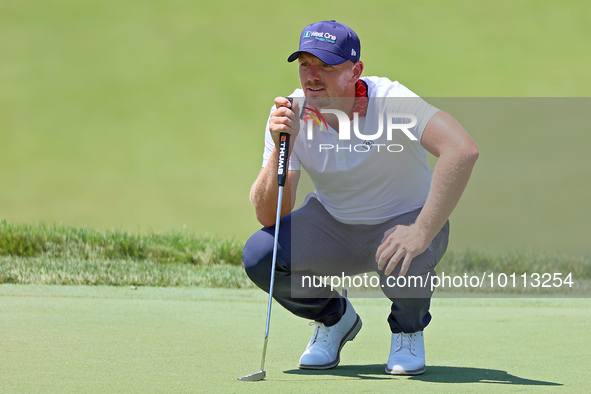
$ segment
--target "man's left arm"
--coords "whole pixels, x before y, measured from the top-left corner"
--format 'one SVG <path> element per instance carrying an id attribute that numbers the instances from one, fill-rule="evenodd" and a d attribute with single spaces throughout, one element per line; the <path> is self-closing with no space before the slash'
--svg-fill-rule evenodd
<path id="1" fill-rule="evenodd" d="M 402 261 L 400 276 L 405 275 L 414 257 L 424 252 L 448 219 L 459 200 L 466 186 L 479 153 L 476 145 L 472 138 L 453 117 L 442 111 L 438 111 L 431 119 L 424 130 L 420 143 L 429 152 L 438 158 L 434 171 L 431 188 L 424 206 L 415 223 L 408 226 L 397 226 L 385 233 L 384 237 L 376 253 L 376 260 L 380 270 L 385 269 L 384 273 L 389 276 L 394 270 L 399 262 Z"/>

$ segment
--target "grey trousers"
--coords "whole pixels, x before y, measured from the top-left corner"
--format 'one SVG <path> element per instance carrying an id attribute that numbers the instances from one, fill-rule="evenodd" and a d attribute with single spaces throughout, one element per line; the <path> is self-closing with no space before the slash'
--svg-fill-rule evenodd
<path id="1" fill-rule="evenodd" d="M 387 320 L 393 333 L 422 331 L 432 319 L 429 310 L 432 293 L 430 286 L 392 286 L 393 281 L 376 267 L 375 254 L 385 232 L 397 225 L 408 225 L 414 223 L 421 209 L 404 214 L 377 225 L 351 225 L 342 223 L 333 218 L 316 198 L 314 194 L 310 194 L 302 206 L 281 219 L 273 298 L 288 310 L 298 316 L 321 322 L 329 326 L 337 323 L 344 312 L 346 303 L 342 297 L 328 286 L 302 286 L 302 276 L 349 276 L 376 271 L 380 276 L 380 289 L 392 302 Z M 269 289 L 275 226 L 262 228 L 249 238 L 243 251 L 243 265 L 247 274 L 256 285 L 268 293 Z M 427 281 L 428 277 L 435 275 L 435 267 L 447 249 L 449 230 L 448 221 L 430 244 L 426 251 L 413 259 L 406 277 L 422 277 Z M 398 277 L 401 261 L 390 276 Z"/>

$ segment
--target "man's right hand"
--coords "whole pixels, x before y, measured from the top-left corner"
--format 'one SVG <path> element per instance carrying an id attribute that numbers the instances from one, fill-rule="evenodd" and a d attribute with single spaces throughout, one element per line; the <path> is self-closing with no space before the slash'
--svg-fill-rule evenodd
<path id="1" fill-rule="evenodd" d="M 284 97 L 276 97 L 274 101 L 277 108 L 271 114 L 269 122 L 269 128 L 276 147 L 279 148 L 279 140 L 281 132 L 291 134 L 290 153 L 300 128 L 299 109 L 299 105 L 295 99 L 293 103 L 293 110 L 291 107 L 291 103 Z"/>

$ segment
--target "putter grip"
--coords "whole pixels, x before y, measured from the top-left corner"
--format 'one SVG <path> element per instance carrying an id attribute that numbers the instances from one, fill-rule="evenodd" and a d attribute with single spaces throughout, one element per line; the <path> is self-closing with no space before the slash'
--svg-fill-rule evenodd
<path id="1" fill-rule="evenodd" d="M 280 133 L 279 156 L 277 172 L 277 177 L 278 185 L 282 187 L 285 185 L 287 177 L 288 165 L 288 157 L 290 142 L 290 134 L 286 133 Z M 293 106 L 293 100 L 291 97 L 287 97 L 287 98 Z"/>

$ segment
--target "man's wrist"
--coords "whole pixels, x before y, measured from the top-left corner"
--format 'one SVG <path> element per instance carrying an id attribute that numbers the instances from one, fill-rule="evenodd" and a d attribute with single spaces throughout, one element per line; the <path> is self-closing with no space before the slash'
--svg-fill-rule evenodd
<path id="1" fill-rule="evenodd" d="M 417 236 L 422 240 L 424 244 L 428 245 L 433 239 L 436 235 L 438 231 L 436 231 L 431 223 L 427 221 L 422 219 L 419 214 L 419 216 L 413 225 L 415 229 Z"/>

